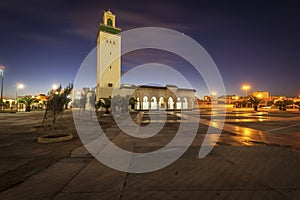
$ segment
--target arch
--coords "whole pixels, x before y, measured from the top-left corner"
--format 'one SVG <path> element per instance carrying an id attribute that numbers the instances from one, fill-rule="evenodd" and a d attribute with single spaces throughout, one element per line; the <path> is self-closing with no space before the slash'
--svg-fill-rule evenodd
<path id="1" fill-rule="evenodd" d="M 154 95 L 151 99 L 150 108 L 152 110 L 157 110 L 158 109 L 157 106 L 157 99 Z"/>
<path id="2" fill-rule="evenodd" d="M 194 100 L 194 98 L 190 98 L 189 101 L 188 108 L 190 109 L 194 109 L 195 98 Z"/>
<path id="3" fill-rule="evenodd" d="M 144 96 L 143 99 L 142 106 L 142 110 L 148 110 L 149 108 L 149 100 L 148 96 Z"/>
<path id="4" fill-rule="evenodd" d="M 141 98 L 137 97 L 136 102 L 136 109 L 139 110 L 140 110 L 140 99 Z"/>
<path id="5" fill-rule="evenodd" d="M 160 97 L 159 100 L 159 110 L 165 110 L 166 109 L 166 105 L 165 100 L 163 97 Z"/>
<path id="6" fill-rule="evenodd" d="M 182 103 L 180 98 L 178 96 L 176 104 L 176 109 L 177 109 L 181 110 L 182 108 Z"/>
<path id="7" fill-rule="evenodd" d="M 174 109 L 174 101 L 172 97 L 169 97 L 168 100 L 168 109 L 172 109 L 170 110 Z"/>
<path id="8" fill-rule="evenodd" d="M 112 19 L 108 18 L 110 19 L 107 19 L 107 26 L 113 26 L 113 23 Z"/>
<path id="9" fill-rule="evenodd" d="M 188 109 L 188 103 L 187 98 L 183 98 L 182 107 L 182 109 Z"/>

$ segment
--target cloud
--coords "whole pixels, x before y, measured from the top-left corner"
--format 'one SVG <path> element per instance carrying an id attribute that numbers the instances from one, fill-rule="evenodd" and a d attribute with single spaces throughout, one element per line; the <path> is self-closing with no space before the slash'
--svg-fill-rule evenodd
<path id="1" fill-rule="evenodd" d="M 42 34 L 36 33 L 16 33 L 16 36 L 39 43 L 50 45 L 61 45 L 66 44 L 66 41 L 58 37 L 51 35 Z"/>

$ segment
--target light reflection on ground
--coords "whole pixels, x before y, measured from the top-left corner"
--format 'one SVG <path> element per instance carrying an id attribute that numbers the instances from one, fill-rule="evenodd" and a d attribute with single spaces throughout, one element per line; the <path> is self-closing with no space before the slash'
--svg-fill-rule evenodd
<path id="1" fill-rule="evenodd" d="M 295 149 L 300 149 L 300 112 L 229 112 L 225 113 L 219 112 L 212 112 L 208 110 L 201 110 L 200 120 L 193 117 L 193 111 L 185 111 L 181 113 L 176 112 L 167 113 L 181 118 L 179 119 L 171 119 L 166 121 L 158 120 L 141 120 L 143 124 L 152 122 L 161 123 L 179 123 L 183 120 L 187 121 L 191 120 L 195 121 L 196 119 L 201 124 L 219 129 L 220 125 L 219 122 L 222 121 L 221 117 L 226 117 L 223 132 L 232 134 L 221 134 L 218 143 L 234 145 L 242 145 L 251 146 L 261 144 L 282 145 L 291 147 Z M 216 134 L 211 133 L 209 136 L 213 142 Z M 213 114 L 214 120 L 210 119 Z"/>

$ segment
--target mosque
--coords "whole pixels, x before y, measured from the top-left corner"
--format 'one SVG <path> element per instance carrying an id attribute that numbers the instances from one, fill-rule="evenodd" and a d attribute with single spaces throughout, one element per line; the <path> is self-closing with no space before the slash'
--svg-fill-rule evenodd
<path id="1" fill-rule="evenodd" d="M 121 93 L 132 94 L 132 96 L 136 101 L 134 110 L 185 110 L 194 108 L 195 96 L 196 90 L 193 89 L 179 88 L 173 85 L 166 85 L 165 87 L 144 85 L 138 86 L 130 84 L 122 84 L 118 86 L 118 82 L 120 81 L 121 73 L 121 29 L 116 27 L 116 16 L 110 11 L 105 11 L 103 17 L 103 22 L 100 24 L 97 36 L 97 75 L 96 98 L 105 98 L 112 96 L 114 88 L 118 87 Z"/>

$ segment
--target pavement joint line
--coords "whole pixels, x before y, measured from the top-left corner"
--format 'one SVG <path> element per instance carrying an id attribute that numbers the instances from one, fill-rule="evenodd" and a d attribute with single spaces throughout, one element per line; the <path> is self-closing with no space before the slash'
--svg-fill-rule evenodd
<path id="1" fill-rule="evenodd" d="M 295 125 L 291 125 L 283 127 L 272 129 L 266 130 L 264 130 L 269 132 L 273 131 L 280 130 L 292 127 L 296 126 L 300 126 L 300 124 L 293 124 Z"/>
<path id="2" fill-rule="evenodd" d="M 235 162 L 231 160 L 227 157 L 226 156 L 221 154 L 222 153 L 214 152 L 218 155 L 224 159 L 228 162 L 234 165 L 234 166 L 248 174 L 248 175 L 258 181 L 264 186 L 268 188 L 270 190 L 275 192 L 280 195 L 286 199 L 289 199 L 286 195 L 282 193 L 276 188 L 271 187 L 271 186 L 260 179 L 259 176 L 257 177 L 251 173 L 251 172 L 244 168 L 237 165 L 236 164 Z M 254 187 L 253 189 L 255 189 Z"/>
<path id="3" fill-rule="evenodd" d="M 126 182 L 128 177 L 130 173 L 127 172 L 125 178 L 124 177 L 124 182 L 122 186 L 122 190 L 121 188 L 119 199 L 122 199 L 124 194 L 125 189 L 127 182 Z"/>
<path id="4" fill-rule="evenodd" d="M 53 194 L 53 197 L 51 198 L 52 200 L 56 198 L 56 196 L 60 194 L 69 183 L 78 175 L 79 175 L 79 173 L 89 165 L 94 159 L 90 159 L 86 164 L 86 165 L 81 168 L 74 176 L 70 178 L 68 182 L 65 183 L 57 193 Z M 69 157 L 65 159 L 79 159 L 76 157 L 77 158 L 72 157 Z M 57 163 L 61 161 L 61 160 L 57 162 Z"/>
<path id="5" fill-rule="evenodd" d="M 49 165 L 44 168 L 38 169 L 37 169 L 34 171 L 29 173 L 22 179 L 15 182 L 8 186 L 1 188 L 0 187 L 0 192 L 3 192 L 18 185 L 22 183 L 32 176 L 33 176 L 44 170 L 45 170 L 51 166 L 52 166 L 52 164 Z M 19 170 L 25 167 L 26 169 L 26 166 L 39 161 L 40 157 L 36 158 L 35 158 L 23 164 L 12 170 L 8 171 L 0 176 L 9 176 L 10 173 L 14 173 L 14 171 Z M 60 159 L 53 163 L 53 165 L 55 164 L 60 161 Z M 51 152 L 46 155 L 53 153 Z M 45 156 L 44 154 L 43 158 Z"/>

